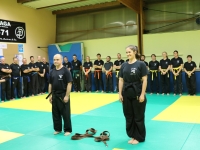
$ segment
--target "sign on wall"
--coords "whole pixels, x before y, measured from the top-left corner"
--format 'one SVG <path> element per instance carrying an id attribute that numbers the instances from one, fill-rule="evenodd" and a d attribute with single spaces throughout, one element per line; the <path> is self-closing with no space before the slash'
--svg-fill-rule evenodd
<path id="1" fill-rule="evenodd" d="M 18 44 L 18 52 L 20 53 L 24 53 L 24 51 L 23 44 Z"/>
<path id="2" fill-rule="evenodd" d="M 0 42 L 10 42 L 14 43 L 12 42 L 19 43 L 26 43 L 26 32 L 25 23 L 19 22 L 17 22 L 5 20 L 0 19 Z"/>

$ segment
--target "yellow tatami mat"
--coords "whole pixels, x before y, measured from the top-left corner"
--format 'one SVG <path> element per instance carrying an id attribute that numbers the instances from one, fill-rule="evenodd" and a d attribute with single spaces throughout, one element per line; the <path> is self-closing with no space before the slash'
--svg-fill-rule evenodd
<path id="1" fill-rule="evenodd" d="M 176 122 L 196 123 L 200 123 L 200 97 L 198 96 L 182 96 L 175 102 L 166 109 L 159 114 L 155 117 L 154 116 L 153 120 L 167 121 Z"/>
<path id="2" fill-rule="evenodd" d="M 71 98 L 70 96 L 71 102 L 71 113 L 74 114 L 81 114 L 86 112 L 97 108 L 108 104 L 113 102 L 117 100 L 118 98 L 118 94 L 106 94 L 86 93 L 71 93 Z M 19 100 L 15 100 L 3 103 L 0 103 L 0 107 L 6 108 L 10 108 L 28 110 L 43 111 L 47 112 L 51 112 L 51 105 L 48 100 L 45 99 L 47 95 L 46 94 L 44 95 L 25 98 Z"/>
<path id="3" fill-rule="evenodd" d="M 4 142 L 6 142 L 13 139 L 17 138 L 21 136 L 23 136 L 23 134 L 12 132 L 4 131 L 0 130 L 0 144 Z"/>

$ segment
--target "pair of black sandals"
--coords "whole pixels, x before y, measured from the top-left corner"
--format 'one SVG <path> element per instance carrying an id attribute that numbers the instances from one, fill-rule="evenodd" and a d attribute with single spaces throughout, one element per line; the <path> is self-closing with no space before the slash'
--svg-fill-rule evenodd
<path id="1" fill-rule="evenodd" d="M 101 136 L 96 137 L 94 136 L 96 133 L 98 131 L 93 128 L 89 128 L 91 129 L 87 129 L 85 134 L 81 134 L 77 133 L 70 138 L 73 140 L 80 140 L 84 138 L 95 138 L 93 139 L 97 142 L 101 142 L 102 141 L 104 143 L 107 148 L 108 146 L 109 145 L 105 142 L 110 140 L 110 133 L 108 131 L 104 131 L 99 135 Z"/>

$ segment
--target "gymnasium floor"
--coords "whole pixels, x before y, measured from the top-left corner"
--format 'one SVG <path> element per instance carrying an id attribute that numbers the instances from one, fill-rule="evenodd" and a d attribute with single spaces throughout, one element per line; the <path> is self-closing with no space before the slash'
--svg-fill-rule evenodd
<path id="1" fill-rule="evenodd" d="M 108 130 L 111 134 L 111 140 L 107 142 L 109 147 L 105 147 L 103 143 L 95 142 L 93 138 L 88 138 L 77 141 L 70 140 L 70 136 L 66 138 L 63 134 L 53 135 L 51 110 L 51 106 L 46 98 L 45 100 L 46 95 L 11 101 L 10 102 L 0 103 L 0 150 L 82 150 L 119 150 L 121 149 L 132 150 L 130 149 L 139 150 L 200 150 L 200 97 L 198 96 L 193 97 L 183 96 L 182 97 L 170 95 L 171 96 L 153 95 L 147 95 L 148 99 L 146 113 L 146 123 L 147 133 L 146 142 L 135 145 L 131 145 L 127 144 L 128 138 L 125 132 L 125 122 L 121 105 L 117 100 L 118 96 L 117 94 L 85 93 L 72 93 L 71 96 L 72 121 L 73 127 L 73 133 L 85 133 L 85 130 L 92 127 L 98 131 L 96 135 L 97 137 L 103 130 Z"/>

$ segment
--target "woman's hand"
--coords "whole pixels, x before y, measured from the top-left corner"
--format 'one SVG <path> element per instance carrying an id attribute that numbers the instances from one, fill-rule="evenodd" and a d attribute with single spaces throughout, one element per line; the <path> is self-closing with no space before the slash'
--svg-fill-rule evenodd
<path id="1" fill-rule="evenodd" d="M 140 95 L 139 100 L 140 103 L 144 102 L 145 98 L 145 96 L 144 95 Z"/>
<path id="2" fill-rule="evenodd" d="M 123 100 L 123 97 L 120 93 L 119 95 L 119 100 L 122 104 Z"/>

